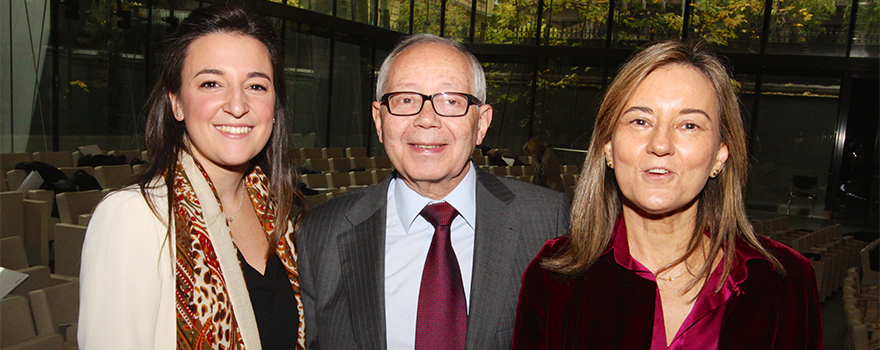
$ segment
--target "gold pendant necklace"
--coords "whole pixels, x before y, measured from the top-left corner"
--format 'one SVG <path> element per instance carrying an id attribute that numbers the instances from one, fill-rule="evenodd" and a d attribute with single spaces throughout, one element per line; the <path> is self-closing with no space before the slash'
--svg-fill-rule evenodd
<path id="1" fill-rule="evenodd" d="M 686 269 L 685 272 L 678 276 L 672 277 L 664 277 L 656 276 L 655 274 L 655 279 L 661 280 L 664 281 L 671 282 L 675 280 L 684 276 L 690 272 Z"/>

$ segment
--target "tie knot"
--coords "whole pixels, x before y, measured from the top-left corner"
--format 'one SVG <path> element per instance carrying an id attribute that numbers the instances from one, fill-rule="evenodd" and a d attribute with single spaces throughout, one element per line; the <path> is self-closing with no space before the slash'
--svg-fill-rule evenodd
<path id="1" fill-rule="evenodd" d="M 459 214 L 453 206 L 446 202 L 441 202 L 426 206 L 420 213 L 425 219 L 435 227 L 442 226 L 449 226 L 454 218 Z"/>

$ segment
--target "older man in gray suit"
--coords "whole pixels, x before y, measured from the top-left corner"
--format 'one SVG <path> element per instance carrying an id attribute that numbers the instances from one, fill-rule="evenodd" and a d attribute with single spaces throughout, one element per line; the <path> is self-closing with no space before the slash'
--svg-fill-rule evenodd
<path id="1" fill-rule="evenodd" d="M 306 323 L 306 346 L 310 349 L 510 349 L 521 274 L 546 239 L 564 235 L 569 225 L 569 204 L 565 195 L 516 180 L 498 177 L 479 170 L 469 160 L 475 146 L 481 144 L 491 122 L 493 110 L 485 101 L 487 83 L 480 63 L 462 45 L 436 36 L 421 33 L 401 41 L 382 64 L 372 111 L 377 133 L 396 171 L 381 183 L 334 199 L 309 211 L 297 238 L 300 278 Z"/>

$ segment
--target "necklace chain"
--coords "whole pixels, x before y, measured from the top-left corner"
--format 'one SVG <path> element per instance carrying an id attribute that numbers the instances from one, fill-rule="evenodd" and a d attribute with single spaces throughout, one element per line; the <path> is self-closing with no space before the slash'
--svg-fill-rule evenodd
<path id="1" fill-rule="evenodd" d="M 683 273 L 677 276 L 673 277 L 665 277 L 655 276 L 656 279 L 669 282 L 673 282 L 673 281 L 682 277 L 689 273 L 689 271 L 687 268 Z"/>
<path id="2" fill-rule="evenodd" d="M 245 196 L 245 192 L 244 194 L 243 192 L 240 198 L 240 202 L 237 211 L 231 216 L 233 217 L 227 217 L 226 220 L 228 225 L 231 225 L 233 221 L 240 212 L 242 208 L 243 204 L 243 200 Z M 243 190 L 246 186 L 244 186 L 244 181 L 242 181 L 243 187 L 242 186 Z"/>

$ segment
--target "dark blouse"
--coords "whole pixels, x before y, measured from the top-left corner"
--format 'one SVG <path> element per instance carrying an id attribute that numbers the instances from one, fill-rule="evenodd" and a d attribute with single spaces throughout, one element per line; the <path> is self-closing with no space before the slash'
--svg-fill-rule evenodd
<path id="1" fill-rule="evenodd" d="M 277 255 L 272 254 L 267 261 L 265 274 L 261 274 L 248 264 L 239 251 L 238 255 L 254 312 L 263 349 L 295 349 L 297 337 L 298 311 L 294 293 L 285 268 Z"/>
<path id="2" fill-rule="evenodd" d="M 518 303 L 513 345 L 513 349 L 651 349 L 655 336 L 657 301 L 657 283 L 621 265 L 615 258 L 611 246 L 585 273 L 572 277 L 561 276 L 543 269 L 540 265 L 544 259 L 555 256 L 568 244 L 569 236 L 547 241 L 541 251 L 528 267 L 525 273 Z M 715 337 L 718 349 L 823 349 L 821 309 L 816 290 L 815 274 L 809 261 L 794 250 L 770 240 L 760 239 L 761 243 L 780 261 L 787 275 L 782 277 L 765 258 L 747 259 L 760 254 L 742 241 L 737 241 L 735 265 L 744 263 L 745 269 L 733 275 L 736 292 L 725 297 L 723 311 L 719 310 L 720 328 Z M 702 349 L 698 342 L 681 344 L 681 349 Z M 705 325 L 710 325 L 718 321 L 710 321 Z"/>

